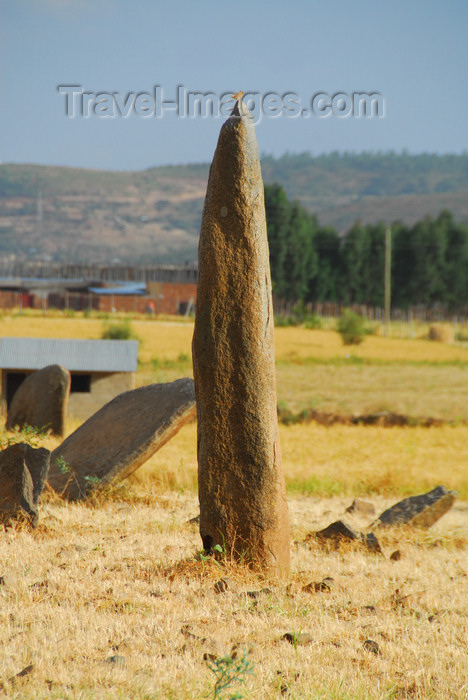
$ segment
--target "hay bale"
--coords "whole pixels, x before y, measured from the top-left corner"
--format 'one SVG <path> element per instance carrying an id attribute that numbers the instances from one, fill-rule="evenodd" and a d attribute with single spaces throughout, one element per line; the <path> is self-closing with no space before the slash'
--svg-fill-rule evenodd
<path id="1" fill-rule="evenodd" d="M 445 325 L 438 323 L 430 326 L 428 336 L 429 340 L 446 343 L 450 343 L 454 342 L 454 332 L 453 328 L 449 325 Z"/>

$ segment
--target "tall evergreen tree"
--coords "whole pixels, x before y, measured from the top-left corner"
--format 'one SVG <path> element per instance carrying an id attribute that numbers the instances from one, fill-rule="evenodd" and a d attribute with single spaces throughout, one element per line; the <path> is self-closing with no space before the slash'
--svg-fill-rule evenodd
<path id="1" fill-rule="evenodd" d="M 359 222 L 356 222 L 346 236 L 341 249 L 342 265 L 342 299 L 347 303 L 366 303 L 367 301 L 368 274 L 367 263 L 369 257 L 370 243 L 370 237 L 368 229 Z"/>
<path id="2" fill-rule="evenodd" d="M 285 260 L 287 253 L 290 221 L 291 215 L 291 205 L 283 188 L 279 184 L 274 184 L 265 186 L 265 204 L 268 238 L 270 254 L 270 263 L 273 288 L 273 294 L 278 298 L 285 298 L 289 281 L 286 279 Z"/>
<path id="3" fill-rule="evenodd" d="M 284 298 L 293 301 L 305 301 L 308 294 L 309 284 L 316 274 L 317 266 L 317 255 L 313 245 L 316 224 L 316 220 L 296 201 L 292 203 L 289 225 L 287 250 L 285 256 L 285 273 L 288 283 Z"/>
<path id="4" fill-rule="evenodd" d="M 340 254 L 340 238 L 336 230 L 331 227 L 319 227 L 316 231 L 313 244 L 317 257 L 316 273 L 313 277 L 309 277 L 308 301 L 337 301 L 341 299 L 341 288 L 340 269 L 341 265 Z"/>

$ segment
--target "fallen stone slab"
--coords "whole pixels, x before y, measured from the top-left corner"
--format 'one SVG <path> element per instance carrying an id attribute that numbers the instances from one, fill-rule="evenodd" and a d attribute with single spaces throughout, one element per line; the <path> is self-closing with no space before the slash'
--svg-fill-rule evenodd
<path id="1" fill-rule="evenodd" d="M 193 379 L 183 378 L 167 384 L 153 384 L 122 393 L 98 411 L 52 452 L 48 483 L 55 491 L 70 500 L 84 499 L 93 490 L 116 480 L 124 479 L 141 466 L 188 422 L 195 416 L 196 409 Z"/>
<path id="2" fill-rule="evenodd" d="M 447 512 L 452 506 L 458 494 L 454 491 L 450 491 L 443 486 L 439 486 L 428 493 L 404 499 L 385 511 L 372 523 L 371 528 L 396 526 L 403 525 L 410 525 L 422 528 L 429 528 Z"/>
<path id="3" fill-rule="evenodd" d="M 341 519 L 332 523 L 322 530 L 312 533 L 310 537 L 313 537 L 323 542 L 327 541 L 338 546 L 341 541 L 354 541 L 362 543 L 368 550 L 377 553 L 382 553 L 379 541 L 373 533 L 362 533 L 355 530 Z"/>
<path id="4" fill-rule="evenodd" d="M 0 452 L 0 521 L 5 524 L 12 520 L 24 518 L 35 527 L 38 521 L 38 500 L 46 482 L 50 460 L 50 451 L 44 448 L 36 449 L 25 443 L 17 443 Z"/>
<path id="5" fill-rule="evenodd" d="M 21 385 L 16 392 L 9 408 L 6 428 L 11 431 L 16 427 L 22 428 L 27 425 L 31 426 L 40 430 L 48 430 L 57 435 L 63 435 L 65 431 L 65 423 L 71 379 L 70 372 L 61 365 L 50 365 L 32 373 Z"/>

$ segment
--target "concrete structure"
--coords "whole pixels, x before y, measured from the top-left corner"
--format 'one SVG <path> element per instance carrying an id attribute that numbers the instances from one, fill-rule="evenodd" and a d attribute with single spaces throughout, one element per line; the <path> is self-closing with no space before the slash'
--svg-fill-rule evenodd
<path id="1" fill-rule="evenodd" d="M 48 339 L 36 338 L 1 338 L 0 343 L 0 365 L 2 384 L 2 412 L 6 415 L 14 394 L 25 378 L 35 371 L 52 364 L 60 364 L 71 372 L 71 386 L 67 415 L 85 420 L 120 393 L 134 388 L 138 356 L 138 341 L 102 340 Z"/>

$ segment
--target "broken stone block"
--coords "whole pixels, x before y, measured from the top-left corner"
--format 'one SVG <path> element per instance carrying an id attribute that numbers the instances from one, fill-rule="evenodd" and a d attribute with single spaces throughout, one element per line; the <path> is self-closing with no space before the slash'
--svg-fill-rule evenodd
<path id="1" fill-rule="evenodd" d="M 7 523 L 11 520 L 25 518 L 35 527 L 38 521 L 38 501 L 46 480 L 49 466 L 50 456 L 49 450 L 42 448 L 36 449 L 25 443 L 17 443 L 0 452 L 0 519 L 3 523 Z"/>
<path id="2" fill-rule="evenodd" d="M 362 533 L 355 530 L 341 519 L 334 522 L 322 530 L 313 533 L 314 537 L 322 541 L 329 541 L 337 546 L 342 541 L 355 541 L 360 542 L 370 551 L 377 553 L 382 553 L 381 547 L 376 536 L 372 533 Z"/>
<path id="3" fill-rule="evenodd" d="M 458 494 L 454 491 L 450 491 L 443 486 L 439 486 L 428 493 L 404 499 L 382 513 L 377 520 L 372 523 L 371 528 L 405 525 L 410 525 L 422 528 L 429 528 L 447 512 L 452 506 Z"/>

